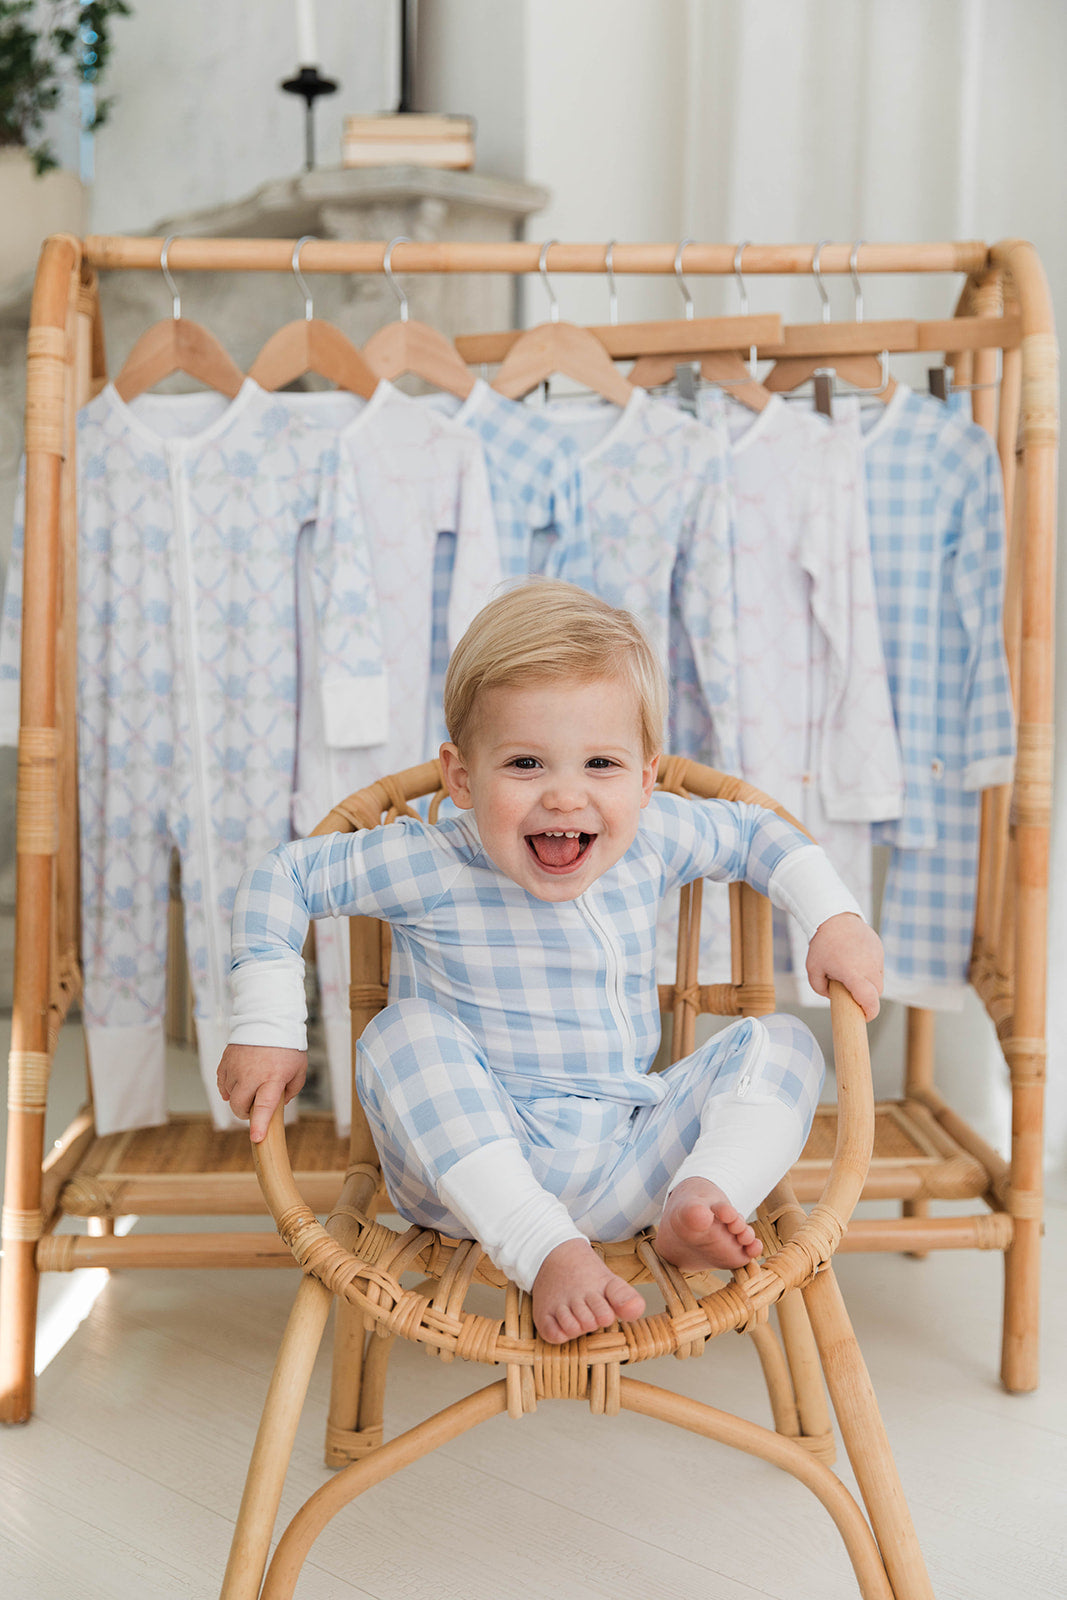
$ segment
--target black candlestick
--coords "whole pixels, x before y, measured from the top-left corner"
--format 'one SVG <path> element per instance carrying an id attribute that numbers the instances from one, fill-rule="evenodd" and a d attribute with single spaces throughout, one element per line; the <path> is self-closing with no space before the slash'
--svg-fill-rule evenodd
<path id="1" fill-rule="evenodd" d="M 298 76 L 282 82 L 280 87 L 286 92 L 302 96 L 306 101 L 305 122 L 305 170 L 312 171 L 315 165 L 313 108 L 316 98 L 336 92 L 338 85 L 336 81 L 320 76 L 316 66 L 301 65 Z"/>

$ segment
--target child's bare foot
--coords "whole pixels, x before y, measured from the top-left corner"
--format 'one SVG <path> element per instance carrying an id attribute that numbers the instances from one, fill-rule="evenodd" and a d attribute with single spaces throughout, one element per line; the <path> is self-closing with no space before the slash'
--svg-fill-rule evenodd
<path id="1" fill-rule="evenodd" d="M 540 1336 L 549 1343 L 558 1344 L 612 1324 L 616 1320 L 630 1321 L 639 1317 L 645 1309 L 644 1299 L 628 1283 L 610 1270 L 585 1240 L 571 1239 L 549 1252 L 536 1275 L 532 1291 L 534 1323 Z"/>
<path id="2" fill-rule="evenodd" d="M 668 1196 L 657 1231 L 656 1249 L 662 1258 L 685 1271 L 699 1271 L 717 1267 L 738 1268 L 761 1254 L 762 1246 L 754 1231 L 716 1184 L 695 1176 L 683 1181 Z"/>

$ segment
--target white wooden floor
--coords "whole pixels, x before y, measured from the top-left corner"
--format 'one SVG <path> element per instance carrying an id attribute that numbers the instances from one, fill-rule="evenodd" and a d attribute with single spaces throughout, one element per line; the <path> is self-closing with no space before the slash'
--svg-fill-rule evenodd
<path id="1" fill-rule="evenodd" d="M 596 1419 L 580 1404 L 553 1401 L 517 1425 L 499 1417 L 369 1493 L 340 1515 L 317 1542 L 297 1588 L 298 1600 L 620 1600 L 852 1600 L 858 1591 L 828 1516 L 806 1490 L 765 1465 L 645 1418 Z M 296 1284 L 295 1272 L 277 1270 L 227 1274 L 144 1272 L 112 1275 L 89 1315 L 39 1378 L 38 1414 L 30 1426 L 0 1431 L 0 1594 L 7 1600 L 209 1600 L 218 1593 L 251 1445 L 278 1340 Z M 996 1382 L 1002 1262 L 994 1254 L 952 1253 L 918 1262 L 892 1256 L 839 1257 L 839 1275 L 875 1385 L 938 1600 L 1063 1600 L 1067 1587 L 1067 1368 L 1062 1330 L 1067 1322 L 1067 1182 L 1055 1180 L 1046 1245 L 1044 1377 L 1037 1395 L 1008 1397 Z M 726 1335 L 700 1361 L 650 1363 L 639 1374 L 762 1421 L 770 1420 L 754 1351 L 747 1339 Z M 485 1369 L 443 1365 L 403 1343 L 394 1356 L 387 1430 L 392 1435 L 487 1380 Z M 319 1361 L 282 1508 L 285 1517 L 328 1476 L 320 1461 L 329 1362 Z M 50 1279 L 49 1301 L 72 1280 Z"/>

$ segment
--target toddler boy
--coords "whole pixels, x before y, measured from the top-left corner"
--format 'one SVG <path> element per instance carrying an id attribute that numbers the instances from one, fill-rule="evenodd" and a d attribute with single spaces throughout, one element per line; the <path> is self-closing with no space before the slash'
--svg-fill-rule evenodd
<path id="1" fill-rule="evenodd" d="M 536 579 L 498 597 L 479 614 L 451 657 L 445 687 L 444 783 L 459 812 L 432 826 L 414 819 L 280 846 L 243 879 L 233 917 L 234 1022 L 218 1074 L 220 1091 L 261 1140 L 278 1105 L 299 1092 L 306 1068 L 302 951 L 309 916 L 364 914 L 386 919 L 394 931 L 389 1004 L 359 1039 L 355 1075 L 393 1205 L 409 1221 L 480 1242 L 497 1265 L 532 1295 L 535 1325 L 553 1343 L 642 1314 L 644 1300 L 596 1256 L 589 1239 L 619 1240 L 658 1220 L 657 1250 L 683 1270 L 741 1266 L 761 1249 L 746 1216 L 800 1155 L 824 1076 L 821 1054 L 809 1030 L 789 1015 L 740 1020 L 661 1074 L 648 1073 L 660 1041 L 655 956 L 656 913 L 664 891 L 698 878 L 744 878 L 798 918 L 810 939 L 807 970 L 817 993 L 838 978 L 873 1018 L 881 986 L 881 946 L 821 850 L 775 814 L 756 806 L 655 794 L 667 684 L 635 619 L 569 584 Z"/>

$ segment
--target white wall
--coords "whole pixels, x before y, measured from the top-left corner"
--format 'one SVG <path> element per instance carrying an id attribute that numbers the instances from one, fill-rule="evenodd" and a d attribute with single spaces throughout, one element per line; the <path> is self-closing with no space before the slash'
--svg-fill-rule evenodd
<path id="1" fill-rule="evenodd" d="M 477 124 L 477 166 L 485 173 L 522 180 L 530 169 L 528 149 L 525 29 L 526 14 L 523 0 L 420 0 L 414 102 L 421 110 L 474 116 Z"/>
<path id="2" fill-rule="evenodd" d="M 133 16 L 114 21 L 114 49 L 103 90 L 116 104 L 95 142 L 95 176 L 91 220 L 93 232 L 148 229 L 158 219 L 240 198 L 263 183 L 302 170 L 304 158 L 304 101 L 276 87 L 296 72 L 295 0 L 133 0 Z M 392 108 L 396 99 L 396 9 L 394 0 L 315 0 L 322 74 L 340 82 L 339 92 L 316 102 L 317 164 L 339 166 L 343 115 Z"/>

